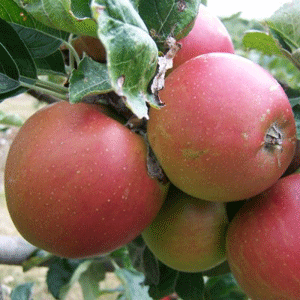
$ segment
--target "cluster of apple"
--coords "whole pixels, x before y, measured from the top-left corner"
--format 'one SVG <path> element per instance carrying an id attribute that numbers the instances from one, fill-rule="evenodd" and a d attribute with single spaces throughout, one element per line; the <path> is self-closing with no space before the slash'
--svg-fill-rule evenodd
<path id="1" fill-rule="evenodd" d="M 32 244 L 62 257 L 77 258 L 90 257 L 112 251 L 125 245 L 141 234 L 149 248 L 157 258 L 170 267 L 185 272 L 200 272 L 214 268 L 227 259 L 231 270 L 241 286 L 252 299 L 298 299 L 300 274 L 300 247 L 299 230 L 300 218 L 299 193 L 300 173 L 281 178 L 294 157 L 296 145 L 296 130 L 293 112 L 288 99 L 280 85 L 267 71 L 251 61 L 236 55 L 229 35 L 222 23 L 202 5 L 191 33 L 179 42 L 183 45 L 174 60 L 174 70 L 167 76 L 164 89 L 158 93 L 165 106 L 159 110 L 151 108 L 147 129 L 148 141 L 171 185 L 163 185 L 147 174 L 147 147 L 143 138 L 124 126 L 124 120 L 107 106 L 82 103 L 72 105 L 63 101 L 43 108 L 29 118 L 19 132 L 9 151 L 5 173 L 5 190 L 9 212 L 19 232 Z M 227 202 L 243 201 L 247 202 L 230 222 L 226 211 Z"/>

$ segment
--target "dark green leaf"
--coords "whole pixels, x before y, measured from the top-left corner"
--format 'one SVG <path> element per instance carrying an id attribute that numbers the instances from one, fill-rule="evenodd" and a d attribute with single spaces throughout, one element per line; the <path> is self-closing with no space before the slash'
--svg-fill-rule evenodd
<path id="1" fill-rule="evenodd" d="M 0 73 L 0 91 L 1 95 L 8 93 L 9 93 L 16 90 L 20 85 L 18 81 L 13 80 L 9 77 L 7 75 L 3 74 Z M 1 50 L 0 52 L 1 54 Z"/>
<path id="2" fill-rule="evenodd" d="M 283 55 L 280 49 L 280 44 L 275 40 L 273 36 L 268 34 L 269 33 L 258 31 L 247 31 L 243 38 L 243 43 L 246 48 L 251 49 L 255 49 L 261 51 L 263 54 L 271 56 L 272 55 L 276 55 L 283 56 Z"/>
<path id="3" fill-rule="evenodd" d="M 79 260 L 70 260 L 56 257 L 53 261 L 49 267 L 46 280 L 47 282 L 48 288 L 51 293 L 55 298 L 59 298 L 61 290 L 64 286 L 68 285 L 77 267 L 79 266 L 80 262 Z"/>
<path id="4" fill-rule="evenodd" d="M 114 90 L 119 96 L 123 96 L 126 105 L 140 118 L 144 117 L 148 118 L 148 109 L 146 103 L 147 102 L 154 106 L 158 106 L 153 96 L 148 90 L 149 84 L 156 71 L 158 56 L 158 50 L 155 43 L 148 33 L 147 28 L 132 4 L 129 0 L 115 1 L 117 0 L 93 0 L 91 5 L 94 18 L 98 21 L 99 30 L 98 34 L 106 49 L 107 55 L 108 70 L 112 86 Z"/>
<path id="5" fill-rule="evenodd" d="M 61 40 L 47 35 L 43 33 L 31 28 L 27 28 L 16 24 L 11 24 L 14 29 L 18 34 L 30 52 L 33 58 L 42 58 L 47 57 L 52 54 L 55 53 L 60 46 L 62 42 Z"/>
<path id="6" fill-rule="evenodd" d="M 300 105 L 298 104 L 294 106 L 293 109 L 296 124 L 297 134 L 297 138 L 300 139 Z"/>
<path id="7" fill-rule="evenodd" d="M 143 254 L 143 263 L 145 272 L 145 276 L 148 283 L 151 284 L 157 285 L 159 284 L 160 276 L 159 264 L 157 259 L 156 258 L 149 249 L 148 247 L 145 247 Z"/>
<path id="8" fill-rule="evenodd" d="M 9 96 L 15 93 L 15 91 L 19 89 L 20 87 L 19 76 L 19 72 L 17 67 L 14 61 L 10 55 L 4 47 L 0 44 L 0 58 L 1 56 L 0 63 L 0 100 L 6 99 L 8 95 Z"/>
<path id="9" fill-rule="evenodd" d="M 140 272 L 145 272 L 143 261 L 143 253 L 146 247 L 143 240 L 141 236 L 140 236 L 126 246 L 128 250 L 129 256 L 131 260 L 133 267 Z"/>
<path id="10" fill-rule="evenodd" d="M 119 278 L 123 285 L 125 290 L 124 293 L 124 299 L 131 300 L 151 300 L 150 296 L 149 298 L 148 291 L 149 287 L 143 286 L 144 276 L 142 273 L 133 270 L 129 270 L 121 268 L 120 269 L 116 269 L 115 273 L 118 278 Z"/>
<path id="11" fill-rule="evenodd" d="M 70 103 L 76 103 L 82 101 L 83 97 L 94 94 L 103 94 L 112 91 L 110 81 L 106 64 L 99 63 L 95 61 L 88 57 L 85 57 L 80 63 L 77 70 L 74 70 L 71 76 L 70 81 Z"/>
<path id="12" fill-rule="evenodd" d="M 31 55 L 23 42 L 17 33 L 10 24 L 0 18 L 0 42 L 12 58 L 17 66 L 20 76 L 20 80 L 34 85 L 35 80 L 37 77 L 36 67 Z"/>
<path id="13" fill-rule="evenodd" d="M 10 92 L 0 94 L 0 102 L 1 102 L 6 99 L 17 96 L 26 92 L 29 89 L 20 86 L 19 87 L 15 89 Z"/>
<path id="14" fill-rule="evenodd" d="M 203 276 L 211 277 L 226 274 L 231 272 L 229 265 L 227 261 L 224 262 L 213 268 L 202 272 Z M 237 202 L 239 202 L 238 200 Z M 232 201 L 231 203 L 233 203 Z"/>
<path id="15" fill-rule="evenodd" d="M 13 290 L 10 296 L 11 298 L 11 300 L 31 300 L 32 298 L 32 291 L 34 283 L 26 283 L 21 285 L 20 285 L 13 289 Z"/>
<path id="16" fill-rule="evenodd" d="M 168 267 L 162 263 L 158 261 L 159 265 L 159 275 L 160 273 L 159 282 L 157 285 L 151 284 L 149 284 L 147 279 L 147 277 L 145 283 L 150 285 L 149 291 L 149 295 L 154 299 L 160 299 L 171 294 L 175 292 L 175 287 L 179 272 L 172 269 Z"/>
<path id="17" fill-rule="evenodd" d="M 199 300 L 204 299 L 204 282 L 202 273 L 188 273 L 180 272 L 176 282 L 175 290 L 179 297 L 183 299 L 184 300 Z"/>
<path id="18" fill-rule="evenodd" d="M 235 280 L 232 274 L 231 273 L 225 275 L 214 277 L 209 278 L 205 285 L 205 295 L 204 299 L 207 300 L 247 300 L 248 298 L 244 292 L 240 289 Z"/>
<path id="19" fill-rule="evenodd" d="M 57 50 L 57 51 L 50 55 L 46 57 L 40 58 L 36 58 L 35 61 L 38 71 L 39 69 L 39 74 L 52 74 L 63 75 L 67 72 L 65 72 L 65 67 L 64 60 L 62 54 L 60 50 Z"/>
<path id="20" fill-rule="evenodd" d="M 146 24 L 149 30 L 153 35 L 158 37 L 158 42 L 160 39 L 163 43 L 168 36 L 173 36 L 177 39 L 181 38 L 188 34 L 192 27 L 193 22 L 197 15 L 201 1 L 197 0 L 159 0 L 161 1 L 153 0 L 141 0 L 139 6 L 139 12 L 141 16 Z"/>
<path id="21" fill-rule="evenodd" d="M 0 5 L 0 17 L 8 22 L 13 24 L 17 24 L 23 27 L 32 28 L 38 31 L 43 32 L 49 36 L 53 36 L 62 40 L 68 40 L 68 33 L 48 27 L 41 23 L 36 20 L 17 4 L 18 0 L 1 0 Z"/>
<path id="22" fill-rule="evenodd" d="M 71 9 L 75 17 L 79 19 L 90 18 L 91 20 L 92 16 L 90 8 L 90 2 L 92 1 L 80 0 L 72 0 L 71 3 Z"/>
<path id="23" fill-rule="evenodd" d="M 85 35 L 96 36 L 96 32 L 97 28 L 95 20 L 90 17 L 90 11 L 87 10 L 87 1 L 83 4 L 78 1 L 72 6 L 71 4 L 71 0 L 63 0 L 59 1 L 55 0 L 38 0 L 34 1 L 24 0 L 15 0 L 19 5 L 22 8 L 37 20 L 47 26 L 59 30 L 63 30 L 72 33 Z M 78 17 L 80 7 L 83 7 L 84 9 L 81 13 L 81 17 Z M 75 10 L 75 14 L 73 13 L 72 8 L 76 9 Z M 86 13 L 89 15 L 82 15 Z"/>

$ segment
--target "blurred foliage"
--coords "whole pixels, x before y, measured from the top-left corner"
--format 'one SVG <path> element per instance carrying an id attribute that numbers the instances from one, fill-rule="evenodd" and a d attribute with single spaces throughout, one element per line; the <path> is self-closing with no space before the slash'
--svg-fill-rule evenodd
<path id="1" fill-rule="evenodd" d="M 266 23 L 263 21 L 260 22 L 256 20 L 248 20 L 241 18 L 241 13 L 237 13 L 227 18 L 223 18 L 222 21 L 230 34 L 236 50 L 236 54 L 240 55 L 249 59 L 259 64 L 270 72 L 276 79 L 294 89 L 300 89 L 300 73 L 298 69 L 286 58 L 272 55 L 272 56 L 265 55 L 260 52 L 256 50 L 250 50 L 245 48 L 243 44 L 243 37 L 246 32 L 250 30 L 257 30 L 267 32 L 268 30 Z"/>

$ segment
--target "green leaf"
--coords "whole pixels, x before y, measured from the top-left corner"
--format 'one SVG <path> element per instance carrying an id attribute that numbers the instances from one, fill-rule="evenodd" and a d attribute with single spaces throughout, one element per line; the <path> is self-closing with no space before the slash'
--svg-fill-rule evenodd
<path id="1" fill-rule="evenodd" d="M 87 8 L 87 2 L 82 0 L 80 2 L 79 0 L 75 1 L 75 4 L 71 5 L 71 0 L 59 0 L 61 1 L 53 0 L 14 0 L 18 5 L 26 11 L 37 20 L 47 26 L 55 29 L 60 30 L 66 31 L 72 33 L 85 35 L 96 36 L 96 32 L 97 28 L 95 20 L 91 18 L 91 15 Z M 80 17 L 78 17 L 80 7 L 84 8 L 80 13 Z M 72 9 L 73 7 L 75 10 L 75 15 Z M 87 15 L 82 14 L 85 12 Z"/>
<path id="2" fill-rule="evenodd" d="M 110 83 L 110 79 L 108 75 L 107 65 L 93 61 L 90 57 L 85 57 L 80 63 L 77 70 L 73 70 L 70 80 L 70 103 L 76 103 L 82 101 L 83 97 L 94 94 L 103 94 L 112 91 L 112 87 Z"/>
<path id="3" fill-rule="evenodd" d="M 64 293 L 70 285 L 70 282 L 75 271 L 78 266 L 80 265 L 81 261 L 79 260 L 70 260 L 56 257 L 51 264 L 47 273 L 47 277 L 46 280 L 48 287 L 48 289 L 55 298 L 59 298 L 60 296 L 61 290 L 63 294 Z"/>
<path id="4" fill-rule="evenodd" d="M 33 58 L 42 58 L 47 57 L 52 54 L 55 53 L 60 46 L 62 42 L 61 40 L 47 35 L 34 29 L 28 28 L 15 24 L 11 24 L 14 29 L 22 40 L 30 52 Z"/>
<path id="5" fill-rule="evenodd" d="M 43 23 L 39 22 L 35 19 L 27 12 L 16 3 L 20 1 L 10 0 L 1 0 L 0 5 L 0 18 L 8 22 L 13 24 L 17 24 L 25 28 L 32 28 L 38 31 L 43 32 L 49 36 L 53 36 L 59 39 L 63 40 L 67 40 L 69 34 L 64 31 L 58 30 L 45 26 Z"/>
<path id="6" fill-rule="evenodd" d="M 144 273 L 145 271 L 143 263 L 143 253 L 145 249 L 146 246 L 141 236 L 138 236 L 138 237 L 128 244 L 126 246 L 128 250 L 129 256 L 133 266 L 137 270 Z"/>
<path id="7" fill-rule="evenodd" d="M 2 101 L 9 97 L 19 92 L 17 91 L 27 91 L 20 87 L 19 76 L 19 72 L 17 67 L 14 61 L 10 55 L 4 47 L 0 44 L 0 58 L 1 56 L 0 65 L 0 101 Z"/>
<path id="8" fill-rule="evenodd" d="M 80 275 L 79 282 L 81 285 L 82 290 L 83 294 L 85 300 L 92 300 L 96 299 L 102 294 L 99 288 L 99 282 L 104 280 L 105 278 L 105 271 L 101 262 L 92 261 L 89 265 L 87 269 Z"/>
<path id="9" fill-rule="evenodd" d="M 243 43 L 246 48 L 255 49 L 260 51 L 264 54 L 269 56 L 274 55 L 283 56 L 282 52 L 281 51 L 279 43 L 274 39 L 274 37 L 266 32 L 258 31 L 253 31 L 255 30 L 246 32 L 243 38 Z"/>
<path id="10" fill-rule="evenodd" d="M 17 96 L 26 92 L 29 89 L 20 86 L 19 87 L 9 92 L 4 93 L 0 93 L 0 102 L 1 102 L 6 99 Z"/>
<path id="11" fill-rule="evenodd" d="M 39 249 L 35 250 L 26 261 L 22 262 L 23 272 L 26 272 L 35 267 L 39 266 L 44 263 L 48 261 L 53 258 L 54 258 L 54 255 L 43 250 Z"/>
<path id="12" fill-rule="evenodd" d="M 272 15 L 270 19 L 266 20 L 267 25 L 273 30 L 291 47 L 296 49 L 300 47 L 300 17 L 299 19 L 300 11 L 300 2 L 295 0 L 285 4 L 278 10 Z"/>
<path id="13" fill-rule="evenodd" d="M 294 106 L 293 109 L 296 124 L 297 134 L 297 138 L 300 139 L 300 105 L 298 104 Z"/>
<path id="14" fill-rule="evenodd" d="M 5 125 L 16 126 L 21 127 L 24 123 L 24 121 L 20 116 L 16 114 L 12 114 L 4 112 L 0 110 L 0 124 Z"/>
<path id="15" fill-rule="evenodd" d="M 115 275 L 119 278 L 123 285 L 125 290 L 124 293 L 124 299 L 131 300 L 152 300 L 149 296 L 148 291 L 149 287 L 143 286 L 142 284 L 144 280 L 144 275 L 141 273 L 133 270 L 129 270 L 122 268 L 120 268 L 115 270 Z"/>
<path id="16" fill-rule="evenodd" d="M 11 78 L 4 74 L 0 73 L 0 92 L 1 96 L 3 94 L 9 93 L 17 89 L 20 85 L 18 81 Z M 0 55 L 3 53 L 1 47 L 0 48 Z"/>
<path id="17" fill-rule="evenodd" d="M 37 72 L 35 64 L 32 57 L 27 48 L 17 33 L 10 24 L 0 18 L 0 42 L 9 54 L 14 61 L 17 67 L 20 76 L 20 80 L 28 83 L 33 84 L 37 78 Z"/>
<path id="18" fill-rule="evenodd" d="M 247 300 L 248 298 L 246 294 L 242 291 L 241 290 L 237 284 L 232 274 L 231 273 L 225 275 L 214 277 L 209 278 L 205 285 L 205 291 L 204 295 L 205 295 L 204 299 L 207 300 Z"/>
<path id="19" fill-rule="evenodd" d="M 143 250 L 143 255 L 142 259 L 144 267 L 146 280 L 150 284 L 158 285 L 159 284 L 160 276 L 159 264 L 157 259 L 156 258 L 153 254 L 148 247 L 145 247 L 144 252 Z"/>
<path id="20" fill-rule="evenodd" d="M 46 57 L 40 58 L 36 58 L 35 61 L 39 74 L 51 74 L 64 75 L 66 74 L 65 69 L 64 59 L 60 50 L 57 50 L 57 51 Z"/>
<path id="21" fill-rule="evenodd" d="M 197 15 L 201 1 L 197 0 L 159 0 L 161 1 L 153 0 L 140 0 L 139 8 L 139 12 L 141 16 L 146 24 L 149 30 L 153 35 L 158 37 L 158 42 L 160 39 L 163 43 L 169 35 L 179 39 L 187 35 L 192 28 L 193 22 Z"/>
<path id="22" fill-rule="evenodd" d="M 226 274 L 231 272 L 229 265 L 227 261 L 227 260 L 213 268 L 202 272 L 203 276 L 212 277 L 221 275 Z M 238 202 L 244 202 L 242 201 L 235 201 Z M 231 203 L 235 203 L 233 202 L 228 202 Z"/>
<path id="23" fill-rule="evenodd" d="M 175 290 L 179 297 L 185 300 L 199 300 L 204 299 L 204 282 L 203 278 L 202 273 L 188 273 L 180 272 L 176 282 Z"/>
<path id="24" fill-rule="evenodd" d="M 158 50 L 156 44 L 150 36 L 146 27 L 139 15 L 130 1 L 126 0 L 119 1 L 115 0 L 93 0 L 91 5 L 94 18 L 98 21 L 98 34 L 100 39 L 106 48 L 108 69 L 109 74 L 114 91 L 120 96 L 122 96 L 126 104 L 138 118 L 148 118 L 148 110 L 146 102 L 153 106 L 158 106 L 154 97 L 148 90 L 149 84 L 156 71 L 158 56 Z"/>
<path id="25" fill-rule="evenodd" d="M 175 292 L 175 287 L 179 272 L 168 267 L 159 261 L 158 260 L 159 266 L 159 283 L 155 285 L 156 284 L 150 284 L 146 282 L 148 282 L 147 277 L 145 283 L 150 285 L 149 291 L 149 295 L 154 299 L 160 299 L 171 294 Z"/>
<path id="26" fill-rule="evenodd" d="M 32 299 L 32 291 L 34 283 L 26 283 L 21 285 L 20 285 L 13 289 L 13 290 L 10 296 L 11 298 L 11 300 L 28 300 Z"/>

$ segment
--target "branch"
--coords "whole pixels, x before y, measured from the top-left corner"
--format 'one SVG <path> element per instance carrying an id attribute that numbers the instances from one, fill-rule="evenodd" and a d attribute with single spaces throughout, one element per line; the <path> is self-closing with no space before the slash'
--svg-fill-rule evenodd
<path id="1" fill-rule="evenodd" d="M 6 236 L 0 235 L 0 264 L 13 265 L 20 265 L 25 261 L 31 256 L 33 252 L 37 250 L 37 248 L 32 245 L 22 238 L 21 237 L 13 236 Z"/>
<path id="2" fill-rule="evenodd" d="M 32 255 L 38 248 L 32 245 L 25 240 L 21 237 L 17 236 L 8 236 L 0 235 L 0 264 L 9 265 L 17 265 L 22 266 L 22 264 L 32 256 Z M 114 272 L 114 268 L 111 263 L 109 259 L 104 256 L 102 261 L 105 272 Z M 50 265 L 54 256 L 50 259 L 37 266 L 38 267 L 46 267 Z M 117 259 L 118 263 L 122 264 L 122 262 Z M 1 300 L 1 296 L 0 299 Z"/>

